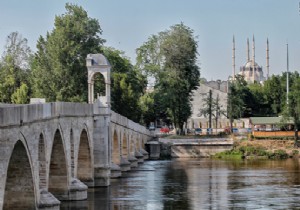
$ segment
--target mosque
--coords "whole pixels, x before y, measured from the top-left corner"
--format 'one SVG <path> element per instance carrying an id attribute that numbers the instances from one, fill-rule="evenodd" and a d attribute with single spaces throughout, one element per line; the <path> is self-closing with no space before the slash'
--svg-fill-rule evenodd
<path id="1" fill-rule="evenodd" d="M 204 78 L 200 79 L 200 87 L 193 92 L 192 109 L 192 113 L 191 117 L 187 120 L 187 128 L 208 128 L 208 118 L 202 115 L 200 110 L 203 109 L 204 103 L 204 98 L 207 98 L 208 91 L 212 90 L 212 96 L 215 100 L 218 96 L 223 110 L 227 110 L 227 96 L 228 84 L 231 80 L 235 80 L 236 75 L 240 75 L 244 76 L 245 81 L 249 84 L 256 82 L 262 84 L 269 76 L 269 42 L 267 38 L 266 47 L 266 78 L 263 72 L 263 67 L 257 64 L 255 60 L 255 40 L 253 35 L 252 50 L 252 58 L 250 59 L 249 39 L 247 39 L 247 49 L 246 51 L 247 55 L 245 65 L 240 67 L 240 70 L 237 74 L 235 68 L 236 67 L 235 60 L 235 40 L 233 36 L 232 51 L 232 74 L 227 81 L 223 81 L 219 80 L 215 81 L 208 81 Z M 222 128 L 229 126 L 229 121 L 225 115 L 221 115 L 217 125 L 215 121 L 212 124 L 213 129 Z M 243 119 L 239 120 L 235 120 L 234 125 L 236 127 L 248 127 L 248 123 L 249 123 L 247 119 Z"/>
<path id="2" fill-rule="evenodd" d="M 254 81 L 255 81 L 262 84 L 269 76 L 269 42 L 267 38 L 266 55 L 266 67 L 267 71 L 266 73 L 266 77 L 264 77 L 263 70 L 262 66 L 259 66 L 255 61 L 255 40 L 253 35 L 252 50 L 252 59 L 250 59 L 249 39 L 247 39 L 247 60 L 244 66 L 241 66 L 238 75 L 242 75 L 247 83 L 254 83 Z M 232 68 L 233 66 L 232 78 L 234 79 L 236 74 L 235 69 L 235 40 L 233 36 L 232 58 Z"/>

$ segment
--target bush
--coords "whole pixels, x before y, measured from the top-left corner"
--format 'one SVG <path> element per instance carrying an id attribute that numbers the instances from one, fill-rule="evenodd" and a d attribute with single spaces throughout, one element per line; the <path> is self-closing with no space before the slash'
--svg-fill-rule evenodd
<path id="1" fill-rule="evenodd" d="M 290 156 L 286 153 L 286 151 L 279 149 L 281 150 L 276 150 L 272 153 L 271 154 L 270 152 L 268 157 L 271 159 L 286 159 Z"/>

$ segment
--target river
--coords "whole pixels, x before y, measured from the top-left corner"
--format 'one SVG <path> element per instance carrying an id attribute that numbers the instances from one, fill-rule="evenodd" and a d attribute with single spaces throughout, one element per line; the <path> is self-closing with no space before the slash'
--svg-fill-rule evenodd
<path id="1" fill-rule="evenodd" d="M 146 161 L 137 168 L 129 172 L 124 173 L 122 178 L 112 180 L 111 186 L 106 188 L 91 188 L 88 192 L 88 200 L 84 201 L 63 202 L 60 209 L 83 210 L 182 210 L 217 209 L 300 209 L 300 159 L 276 160 L 277 161 L 267 160 L 239 160 L 237 161 L 204 159 L 178 159 L 159 161 Z"/>

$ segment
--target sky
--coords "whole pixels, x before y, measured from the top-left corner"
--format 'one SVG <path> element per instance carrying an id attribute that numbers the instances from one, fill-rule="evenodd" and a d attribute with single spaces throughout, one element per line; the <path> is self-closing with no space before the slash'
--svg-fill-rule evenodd
<path id="1" fill-rule="evenodd" d="M 11 32 L 18 31 L 24 38 L 28 39 L 28 44 L 32 51 L 36 51 L 36 43 L 39 36 L 45 36 L 47 32 L 53 30 L 55 16 L 65 13 L 65 6 L 67 2 L 82 6 L 87 12 L 89 16 L 98 20 L 103 31 L 101 37 L 107 40 L 105 45 L 124 51 L 126 56 L 130 58 L 133 64 L 135 63 L 135 50 L 143 44 L 152 35 L 167 30 L 171 26 L 182 22 L 193 30 L 198 44 L 198 59 L 197 64 L 201 67 L 200 75 L 208 80 L 226 80 L 232 73 L 232 40 L 235 36 L 236 58 L 236 72 L 246 61 L 246 48 L 247 38 L 250 38 L 250 58 L 251 56 L 252 37 L 255 36 L 255 61 L 266 70 L 266 40 L 269 39 L 270 51 L 270 74 L 280 74 L 287 69 L 287 42 L 289 46 L 289 71 L 300 71 L 300 13 L 299 0 L 167 0 L 76 0 L 71 1 L 59 0 L 0 0 L 0 53 L 3 53 L 7 37 Z"/>

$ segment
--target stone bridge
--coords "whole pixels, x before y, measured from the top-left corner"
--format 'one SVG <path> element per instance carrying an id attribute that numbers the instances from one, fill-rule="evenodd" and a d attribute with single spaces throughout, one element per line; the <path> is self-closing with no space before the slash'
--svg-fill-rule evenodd
<path id="1" fill-rule="evenodd" d="M 153 137 L 145 127 L 135 123 L 124 117 L 110 110 L 110 93 L 107 92 L 106 96 L 94 99 L 93 90 L 92 78 L 89 82 L 89 103 L 75 103 L 61 102 L 38 104 L 18 105 L 0 104 L 0 209 L 40 209 L 55 210 L 60 208 L 60 200 L 82 200 L 87 199 L 87 187 L 110 186 L 110 179 L 122 176 L 122 171 L 127 171 L 141 163 L 148 158 L 148 154 L 144 149 L 144 144 Z M 96 68 L 96 72 L 100 69 L 99 73 L 103 74 L 103 66 L 109 70 L 109 64 L 101 65 L 94 60 L 91 66 Z M 104 59 L 103 55 L 90 55 L 92 59 L 99 58 Z M 105 77 L 107 88 L 110 83 L 109 77 Z"/>

